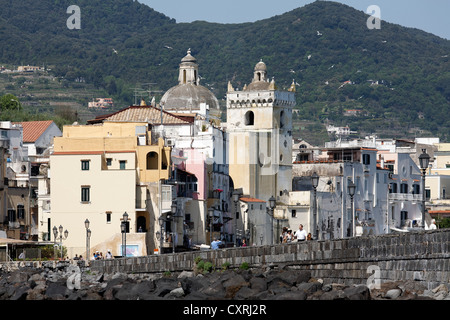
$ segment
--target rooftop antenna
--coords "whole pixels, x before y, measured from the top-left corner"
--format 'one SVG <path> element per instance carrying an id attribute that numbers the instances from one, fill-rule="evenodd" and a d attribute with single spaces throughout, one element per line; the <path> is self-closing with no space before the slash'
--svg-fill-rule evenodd
<path id="1" fill-rule="evenodd" d="M 156 85 L 158 83 L 142 83 L 140 88 L 133 88 L 134 90 L 134 105 L 138 105 L 138 100 L 139 98 L 139 102 L 143 97 L 148 97 L 148 101 L 151 101 L 153 96 L 157 93 L 160 93 L 164 91 L 158 90 L 152 90 L 152 85 Z M 148 86 L 148 90 L 143 88 L 144 86 Z"/>

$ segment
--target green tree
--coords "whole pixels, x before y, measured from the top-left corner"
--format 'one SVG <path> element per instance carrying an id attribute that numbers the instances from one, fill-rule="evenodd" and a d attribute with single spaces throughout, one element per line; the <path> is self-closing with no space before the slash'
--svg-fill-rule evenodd
<path id="1" fill-rule="evenodd" d="M 7 94 L 0 97 L 0 107 L 2 111 L 7 110 L 22 110 L 22 106 L 20 102 L 17 97 L 12 94 Z"/>

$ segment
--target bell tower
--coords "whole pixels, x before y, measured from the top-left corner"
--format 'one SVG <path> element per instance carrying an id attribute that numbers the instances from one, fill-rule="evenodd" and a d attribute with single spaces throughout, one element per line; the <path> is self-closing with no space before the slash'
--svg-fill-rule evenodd
<path id="1" fill-rule="evenodd" d="M 292 110 L 296 103 L 295 96 L 295 90 L 279 91 L 273 78 L 269 81 L 266 64 L 262 60 L 255 65 L 252 82 L 241 90 L 236 90 L 229 82 L 227 96 L 227 132 L 229 136 L 229 172 L 236 188 L 242 188 L 245 194 L 266 201 L 273 195 L 279 203 L 287 203 L 292 186 Z"/>
<path id="2" fill-rule="evenodd" d="M 198 66 L 196 58 L 191 55 L 191 50 L 189 49 L 186 56 L 182 59 L 180 64 L 179 67 L 179 84 L 190 84 L 197 85 L 199 84 L 198 77 Z"/>

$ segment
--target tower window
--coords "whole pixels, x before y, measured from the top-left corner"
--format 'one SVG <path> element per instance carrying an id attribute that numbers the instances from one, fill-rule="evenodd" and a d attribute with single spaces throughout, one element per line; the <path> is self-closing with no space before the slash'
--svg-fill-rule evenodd
<path id="1" fill-rule="evenodd" d="M 248 111 L 245 115 L 245 125 L 249 126 L 250 125 L 254 125 L 254 113 L 252 111 Z"/>

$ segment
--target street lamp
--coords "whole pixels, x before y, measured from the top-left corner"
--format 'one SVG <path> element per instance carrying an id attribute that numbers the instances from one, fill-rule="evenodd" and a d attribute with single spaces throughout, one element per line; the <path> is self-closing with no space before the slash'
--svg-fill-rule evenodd
<path id="1" fill-rule="evenodd" d="M 128 215 L 126 211 L 123 215 L 123 220 L 121 224 L 122 240 L 122 257 L 126 257 L 126 229 L 129 215 Z"/>
<path id="2" fill-rule="evenodd" d="M 174 219 L 173 218 L 174 225 L 174 229 L 172 233 L 172 252 L 175 253 L 175 248 L 176 244 L 175 243 L 177 229 L 176 231 L 176 219 L 175 219 L 177 216 L 177 205 L 174 201 L 171 206 L 171 212 Z"/>
<path id="3" fill-rule="evenodd" d="M 354 229 L 355 221 L 353 211 L 354 211 L 353 206 L 354 208 L 354 200 L 353 202 L 355 192 L 356 190 L 356 185 L 355 185 L 352 180 L 348 185 L 348 192 L 350 196 L 351 200 L 351 217 L 352 223 L 351 232 L 351 236 L 354 236 Z"/>
<path id="4" fill-rule="evenodd" d="M 53 229 L 53 231 L 55 242 L 56 244 L 56 240 L 58 237 L 58 231 L 59 229 L 60 252 L 61 256 L 61 261 L 63 258 L 62 241 L 67 239 L 68 235 L 68 231 L 66 229 L 63 233 L 63 228 L 61 224 L 58 229 L 55 225 Z M 64 238 L 63 236 L 64 233 Z"/>
<path id="5" fill-rule="evenodd" d="M 162 215 L 158 218 L 159 222 L 161 231 L 160 232 L 160 238 L 159 236 L 160 244 L 160 254 L 164 253 L 163 252 L 163 243 L 164 231 L 163 233 L 164 227 L 164 222 L 165 220 L 163 216 Z M 157 236 L 158 238 L 158 235 Z"/>
<path id="6" fill-rule="evenodd" d="M 276 200 L 272 195 L 270 199 L 269 197 L 269 206 L 272 212 L 272 216 L 273 215 L 273 211 L 276 205 Z"/>
<path id="7" fill-rule="evenodd" d="M 274 196 L 271 196 L 268 201 L 269 201 L 270 214 L 271 218 L 271 238 L 272 240 L 269 240 L 271 245 L 272 244 L 273 244 L 273 224 L 274 214 L 274 210 L 276 206 L 276 200 Z M 279 221 L 279 219 L 278 218 L 277 221 L 277 225 Z M 277 234 L 278 232 L 279 230 L 277 230 Z M 278 225 L 277 228 L 278 229 Z"/>
<path id="8" fill-rule="evenodd" d="M 420 169 L 421 167 L 422 175 L 422 196 L 423 194 L 422 201 L 422 227 L 425 228 L 425 204 L 426 196 L 425 183 L 425 179 L 426 171 L 428 167 L 430 159 L 430 156 L 427 154 L 426 149 L 422 149 L 422 153 L 419 157 Z"/>
<path id="9" fill-rule="evenodd" d="M 235 216 L 235 233 L 234 242 L 234 246 L 237 247 L 237 227 L 238 209 L 238 204 L 240 196 L 240 193 L 236 190 L 235 190 L 232 195 L 234 203 L 235 203 L 235 207 L 236 211 Z"/>
<path id="10" fill-rule="evenodd" d="M 212 207 L 208 209 L 208 213 L 210 220 L 210 245 L 212 244 L 212 240 L 213 226 L 214 209 L 213 207 Z"/>
<path id="11" fill-rule="evenodd" d="M 318 226 L 317 221 L 318 223 L 317 214 L 317 189 L 319 182 L 319 175 L 315 172 L 314 172 L 311 177 L 312 184 L 314 191 L 314 202 L 313 221 L 313 227 L 314 237 L 315 239 L 319 239 L 319 233 Z"/>
<path id="12" fill-rule="evenodd" d="M 90 257 L 90 252 L 89 247 L 90 249 L 90 244 L 91 230 L 89 228 L 90 222 L 87 218 L 84 223 L 85 223 L 86 233 L 86 252 L 87 256 L 86 261 L 89 261 Z"/>

